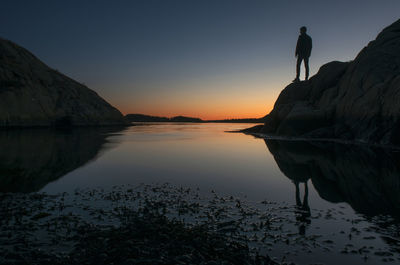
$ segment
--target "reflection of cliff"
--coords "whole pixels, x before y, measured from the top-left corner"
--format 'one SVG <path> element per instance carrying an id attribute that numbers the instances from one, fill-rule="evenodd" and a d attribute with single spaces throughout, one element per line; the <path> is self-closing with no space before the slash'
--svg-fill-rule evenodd
<path id="1" fill-rule="evenodd" d="M 389 214 L 400 218 L 400 153 L 382 149 L 362 147 L 360 146 L 325 143 L 291 142 L 287 141 L 265 140 L 269 150 L 273 155 L 278 166 L 284 174 L 295 182 L 303 182 L 310 179 L 321 197 L 331 202 L 347 202 L 358 212 L 371 216 L 378 214 Z"/>
<path id="2" fill-rule="evenodd" d="M 18 130 L 0 131 L 0 192 L 31 192 L 40 190 L 48 183 L 57 179 L 79 167 L 96 157 L 104 144 L 109 133 L 117 132 L 122 129 L 112 128 L 81 128 L 65 131 L 61 131 L 46 129 Z"/>

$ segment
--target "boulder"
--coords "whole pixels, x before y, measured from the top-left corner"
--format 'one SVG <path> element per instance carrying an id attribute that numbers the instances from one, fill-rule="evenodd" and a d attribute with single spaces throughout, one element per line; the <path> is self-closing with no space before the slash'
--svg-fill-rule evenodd
<path id="1" fill-rule="evenodd" d="M 259 132 L 272 135 L 318 138 L 331 138 L 352 140 L 376 144 L 391 145 L 400 145 L 400 80 L 400 19 L 379 33 L 376 39 L 369 43 L 357 56 L 352 62 L 331 62 L 321 67 L 317 74 L 307 81 L 289 84 L 281 93 L 276 102 L 272 111 L 267 115 L 265 125 Z"/>
<path id="2" fill-rule="evenodd" d="M 119 125 L 127 123 L 122 114 L 116 109 L 99 96 L 96 92 L 49 67 L 42 62 L 31 53 L 25 49 L 17 45 L 10 41 L 0 38 L 0 127 L 20 127 L 43 126 L 82 126 L 105 125 Z"/>

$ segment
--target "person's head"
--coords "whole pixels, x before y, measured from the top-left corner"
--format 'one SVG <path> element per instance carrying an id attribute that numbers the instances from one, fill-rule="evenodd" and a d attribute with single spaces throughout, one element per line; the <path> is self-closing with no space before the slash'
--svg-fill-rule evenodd
<path id="1" fill-rule="evenodd" d="M 300 33 L 303 34 L 305 34 L 307 32 L 307 28 L 304 26 L 303 25 L 300 29 Z"/>

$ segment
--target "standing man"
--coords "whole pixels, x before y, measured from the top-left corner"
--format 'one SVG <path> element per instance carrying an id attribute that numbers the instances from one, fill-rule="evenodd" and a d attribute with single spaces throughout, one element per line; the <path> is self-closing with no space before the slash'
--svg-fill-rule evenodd
<path id="1" fill-rule="evenodd" d="M 304 26 L 300 28 L 300 35 L 299 35 L 296 47 L 295 56 L 297 57 L 296 74 L 296 78 L 292 81 L 294 82 L 298 82 L 300 81 L 299 76 L 300 78 L 300 69 L 301 63 L 304 59 L 305 71 L 306 71 L 305 76 L 305 80 L 308 80 L 309 74 L 309 58 L 311 54 L 312 46 L 312 40 L 310 36 L 306 34 L 307 30 L 308 29 Z"/>

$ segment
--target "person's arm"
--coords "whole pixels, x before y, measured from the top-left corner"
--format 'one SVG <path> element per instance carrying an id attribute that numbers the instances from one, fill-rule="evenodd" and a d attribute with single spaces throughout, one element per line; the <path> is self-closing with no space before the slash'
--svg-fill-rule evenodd
<path id="1" fill-rule="evenodd" d="M 298 55 L 298 54 L 300 43 L 300 35 L 299 37 L 296 45 L 295 56 L 296 58 Z"/>
<path id="2" fill-rule="evenodd" d="M 308 57 L 310 57 L 312 49 L 312 39 L 313 38 L 309 37 L 309 48 Z"/>

